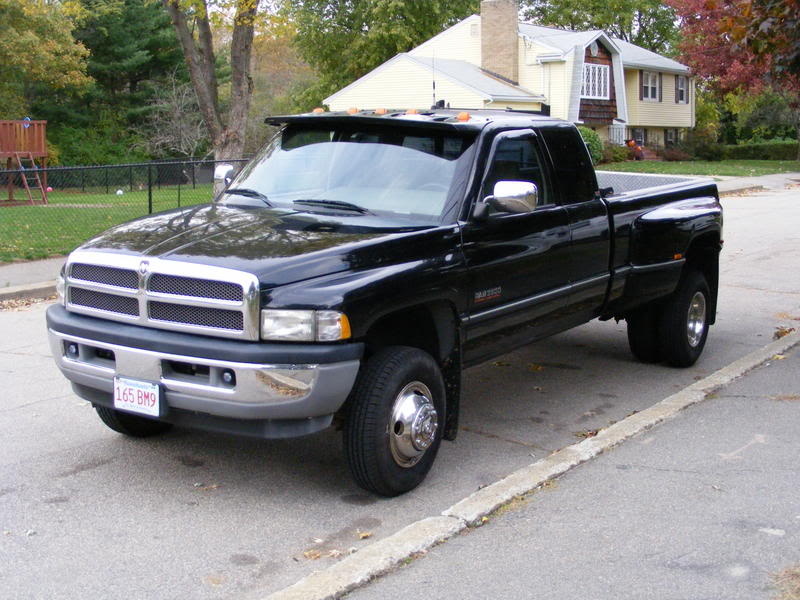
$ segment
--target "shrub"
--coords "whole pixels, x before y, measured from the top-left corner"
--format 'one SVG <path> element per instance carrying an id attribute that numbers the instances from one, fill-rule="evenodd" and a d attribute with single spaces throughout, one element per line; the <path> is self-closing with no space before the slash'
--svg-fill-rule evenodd
<path id="1" fill-rule="evenodd" d="M 695 145 L 693 155 L 697 160 L 712 161 L 721 161 L 724 157 L 724 149 L 721 144 L 714 142 L 705 142 Z"/>
<path id="2" fill-rule="evenodd" d="M 724 156 L 729 159 L 760 160 L 796 160 L 798 156 L 798 142 L 794 141 L 769 141 L 758 143 L 750 143 L 724 146 Z"/>
<path id="3" fill-rule="evenodd" d="M 669 148 L 665 148 L 660 154 L 664 161 L 688 161 L 692 160 L 692 156 L 687 152 L 679 148 L 675 147 L 671 147 Z"/>
<path id="4" fill-rule="evenodd" d="M 595 164 L 599 163 L 603 157 L 603 143 L 599 135 L 595 131 L 583 126 L 579 126 L 578 130 L 587 146 L 593 162 Z"/>
<path id="5" fill-rule="evenodd" d="M 626 146 L 621 146 L 613 144 L 604 146 L 601 161 L 602 163 L 621 162 L 634 159 L 632 149 Z"/>

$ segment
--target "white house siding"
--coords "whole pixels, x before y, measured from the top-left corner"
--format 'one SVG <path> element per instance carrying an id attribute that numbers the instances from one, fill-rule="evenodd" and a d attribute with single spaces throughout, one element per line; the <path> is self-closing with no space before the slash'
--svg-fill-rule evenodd
<path id="1" fill-rule="evenodd" d="M 409 51 L 408 54 L 437 58 L 461 60 L 480 66 L 481 60 L 480 17 L 473 15 L 448 29 L 433 38 Z"/>
<path id="2" fill-rule="evenodd" d="M 352 107 L 363 109 L 385 108 L 390 109 L 421 108 L 429 108 L 433 101 L 431 71 L 408 60 L 399 60 L 374 72 L 358 84 L 340 91 L 336 97 L 331 100 L 329 106 L 332 111 L 346 110 Z M 483 107 L 484 99 L 482 95 L 440 76 L 436 78 L 436 99 L 443 99 L 453 107 Z"/>
<path id="3" fill-rule="evenodd" d="M 545 68 L 549 70 L 550 92 L 547 96 L 551 107 L 551 116 L 567 120 L 570 104 L 571 82 L 571 76 L 573 65 L 573 58 L 570 53 L 565 62 L 553 63 L 547 63 Z"/>

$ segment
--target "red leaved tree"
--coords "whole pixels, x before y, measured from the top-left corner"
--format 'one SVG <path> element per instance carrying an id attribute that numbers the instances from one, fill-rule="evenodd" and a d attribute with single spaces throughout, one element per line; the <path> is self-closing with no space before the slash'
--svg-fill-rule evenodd
<path id="1" fill-rule="evenodd" d="M 800 143 L 800 77 L 798 59 L 800 55 L 800 32 L 797 27 L 800 10 L 797 0 L 667 0 L 679 16 L 682 39 L 678 46 L 683 61 L 718 94 L 730 92 L 758 93 L 768 86 L 785 98 L 796 116 L 794 124 Z"/>

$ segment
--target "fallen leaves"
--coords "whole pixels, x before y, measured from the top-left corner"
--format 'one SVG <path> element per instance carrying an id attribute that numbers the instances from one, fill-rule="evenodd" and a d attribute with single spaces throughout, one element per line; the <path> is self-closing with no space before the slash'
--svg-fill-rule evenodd
<path id="1" fill-rule="evenodd" d="M 538 372 L 543 371 L 545 367 L 539 364 L 534 363 L 530 363 L 527 367 L 528 371 L 533 372 Z"/>
<path id="2" fill-rule="evenodd" d="M 220 487 L 220 484 L 212 483 L 214 484 L 206 484 L 201 482 L 197 482 L 192 485 L 199 491 L 209 491 L 217 489 Z"/>
<path id="3" fill-rule="evenodd" d="M 19 311 L 44 302 L 55 300 L 58 297 L 54 295 L 43 298 L 13 298 L 0 301 L 0 311 Z"/>
<path id="4" fill-rule="evenodd" d="M 357 530 L 356 532 L 359 540 L 362 540 L 370 538 L 373 535 L 372 532 L 369 532 Z"/>
<path id="5" fill-rule="evenodd" d="M 784 402 L 800 402 L 800 395 L 779 395 L 773 397 L 774 400 Z"/>
<path id="6" fill-rule="evenodd" d="M 593 437 L 597 435 L 599 431 L 598 429 L 589 429 L 575 432 L 574 433 L 575 436 L 580 438 L 584 438 L 584 439 Z"/>
<path id="7" fill-rule="evenodd" d="M 791 327 L 777 326 L 773 335 L 773 340 L 778 340 L 794 332 L 795 328 Z"/>
<path id="8" fill-rule="evenodd" d="M 778 573 L 772 575 L 773 584 L 777 589 L 779 594 L 775 600 L 800 600 L 800 565 L 792 567 L 788 568 Z"/>

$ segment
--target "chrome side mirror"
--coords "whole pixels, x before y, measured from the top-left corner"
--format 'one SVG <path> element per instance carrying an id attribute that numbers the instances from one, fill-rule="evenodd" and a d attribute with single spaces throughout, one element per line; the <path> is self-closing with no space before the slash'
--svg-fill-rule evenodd
<path id="1" fill-rule="evenodd" d="M 215 187 L 219 185 L 226 187 L 229 185 L 232 180 L 232 174 L 234 169 L 233 165 L 226 163 L 220 163 L 215 166 L 214 173 L 214 179 Z"/>
<path id="2" fill-rule="evenodd" d="M 486 197 L 483 201 L 484 203 L 492 206 L 496 211 L 517 214 L 531 212 L 535 209 L 538 202 L 538 189 L 535 183 L 524 181 L 517 181 L 508 180 L 504 181 L 498 181 L 495 185 L 493 191 L 493 195 Z"/>

